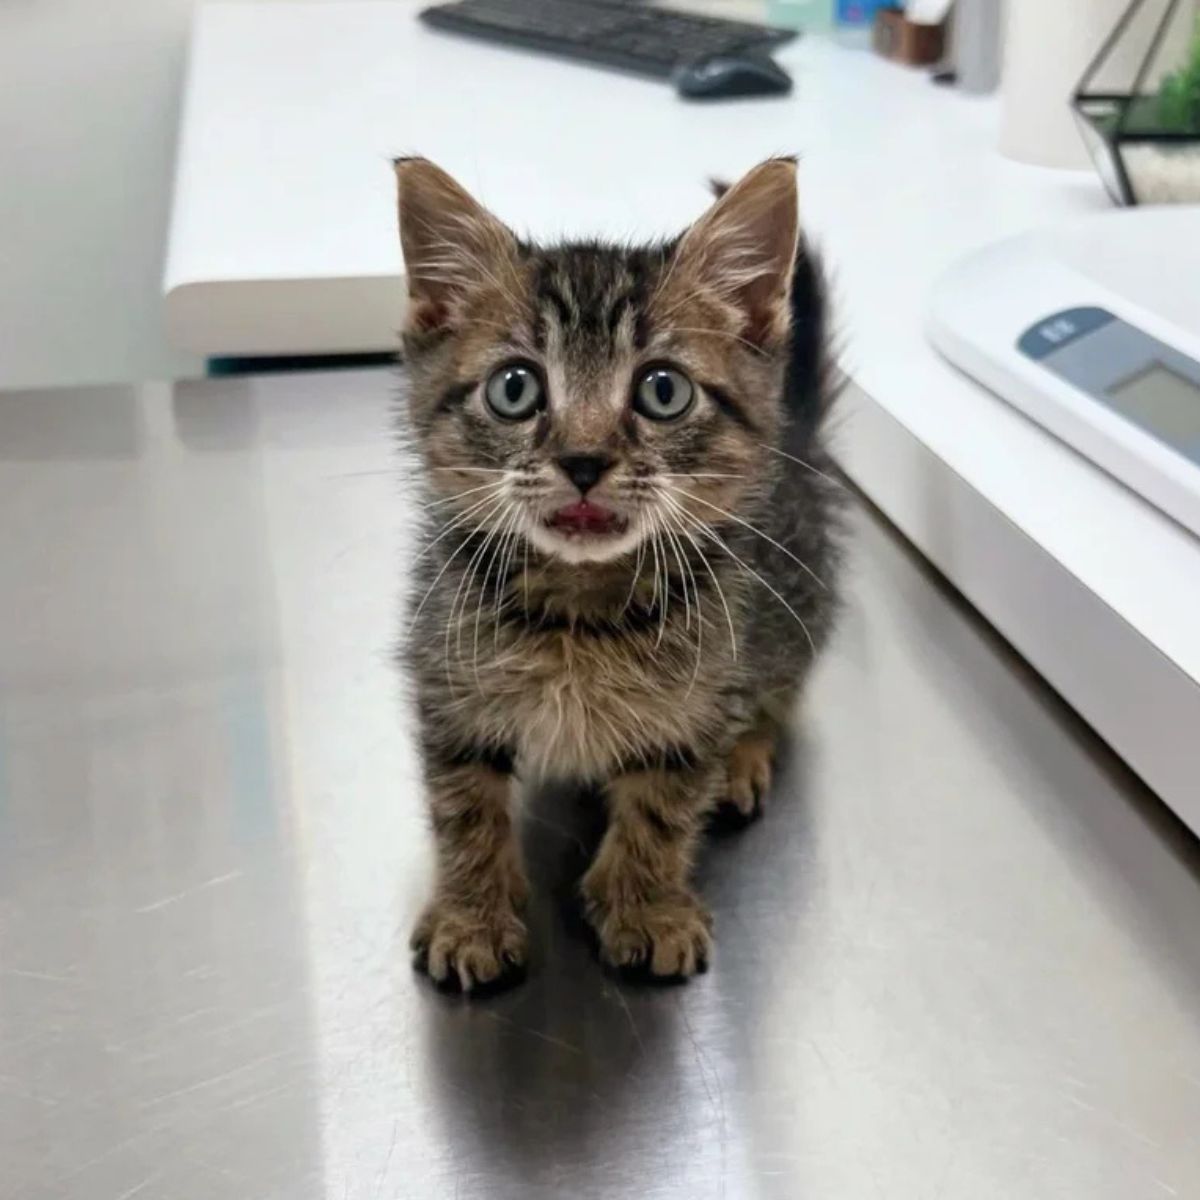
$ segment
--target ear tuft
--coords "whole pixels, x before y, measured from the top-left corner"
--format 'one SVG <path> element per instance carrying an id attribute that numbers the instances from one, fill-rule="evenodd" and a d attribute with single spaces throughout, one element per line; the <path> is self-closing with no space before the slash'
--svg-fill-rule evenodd
<path id="1" fill-rule="evenodd" d="M 393 160 L 397 183 L 399 227 L 410 302 L 406 326 L 412 332 L 431 333 L 453 328 L 461 316 L 465 300 L 474 291 L 489 284 L 504 289 L 513 275 L 518 247 L 513 233 L 469 195 L 450 175 L 425 158 L 405 157 Z"/>
<path id="2" fill-rule="evenodd" d="M 721 187 L 716 202 L 683 236 L 678 248 L 676 276 L 684 286 L 711 289 L 742 311 L 745 338 L 763 347 L 786 336 L 789 320 L 790 291 L 799 237 L 795 160 L 777 157 L 760 164 L 732 186 Z"/>

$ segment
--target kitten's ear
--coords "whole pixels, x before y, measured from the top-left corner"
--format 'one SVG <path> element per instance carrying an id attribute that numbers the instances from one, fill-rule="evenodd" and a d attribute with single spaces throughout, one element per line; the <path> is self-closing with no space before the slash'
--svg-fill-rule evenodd
<path id="1" fill-rule="evenodd" d="M 412 331 L 433 332 L 454 328 L 466 295 L 486 283 L 506 288 L 517 259 L 517 240 L 510 230 L 473 199 L 450 175 L 424 158 L 402 158 L 394 161 L 398 190 L 399 227 L 410 301 L 406 325 Z"/>
<path id="2" fill-rule="evenodd" d="M 744 336 L 758 346 L 784 338 L 788 330 L 790 292 L 799 236 L 795 161 L 781 158 L 761 163 L 731 187 L 722 187 L 712 207 L 684 234 L 676 251 L 675 276 L 685 285 L 715 290 L 745 314 Z"/>

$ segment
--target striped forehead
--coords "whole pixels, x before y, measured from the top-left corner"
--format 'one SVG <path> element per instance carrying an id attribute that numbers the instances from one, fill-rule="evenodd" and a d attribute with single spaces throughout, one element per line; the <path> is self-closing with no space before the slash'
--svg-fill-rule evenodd
<path id="1" fill-rule="evenodd" d="M 573 385 L 585 384 L 619 364 L 627 363 L 645 348 L 649 336 L 646 307 L 661 273 L 664 256 L 662 251 L 625 252 L 607 247 L 577 245 L 540 255 L 534 275 L 535 343 L 548 362 L 557 364 Z"/>

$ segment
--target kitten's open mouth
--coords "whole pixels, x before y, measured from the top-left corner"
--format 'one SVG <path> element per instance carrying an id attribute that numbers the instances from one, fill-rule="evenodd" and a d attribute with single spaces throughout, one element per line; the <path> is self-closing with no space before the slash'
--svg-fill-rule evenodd
<path id="1" fill-rule="evenodd" d="M 624 531 L 628 522 L 611 510 L 584 499 L 557 510 L 546 522 L 547 526 L 561 533 L 577 536 L 601 536 L 618 534 Z"/>

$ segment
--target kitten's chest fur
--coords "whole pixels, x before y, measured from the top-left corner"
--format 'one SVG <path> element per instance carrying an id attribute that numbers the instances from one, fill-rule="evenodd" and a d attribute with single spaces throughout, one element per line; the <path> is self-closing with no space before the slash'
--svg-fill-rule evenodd
<path id="1" fill-rule="evenodd" d="M 465 615 L 451 622 L 441 640 L 415 637 L 410 652 L 424 660 L 426 681 L 438 680 L 441 712 L 458 727 L 462 739 L 480 739 L 515 752 L 523 776 L 597 778 L 643 758 L 710 740 L 727 724 L 730 684 L 737 659 L 723 613 L 711 595 L 701 588 L 656 596 L 646 583 L 625 603 L 608 593 L 630 597 L 630 585 L 601 577 L 592 581 L 592 596 L 555 589 L 554 581 L 536 580 L 529 590 L 518 574 L 501 597 L 483 588 L 470 604 L 458 604 Z M 433 646 L 441 671 L 433 671 L 429 647 Z"/>

